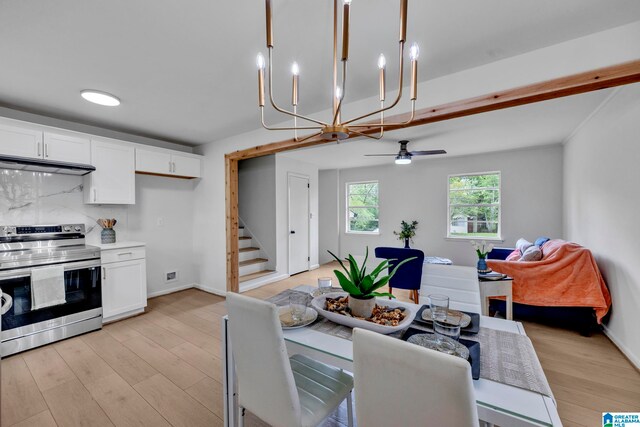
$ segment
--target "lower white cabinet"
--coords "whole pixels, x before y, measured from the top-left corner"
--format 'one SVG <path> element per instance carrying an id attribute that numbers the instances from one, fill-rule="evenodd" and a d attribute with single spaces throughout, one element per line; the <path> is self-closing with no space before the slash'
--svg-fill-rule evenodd
<path id="1" fill-rule="evenodd" d="M 101 245 L 102 251 L 101 255 L 102 263 L 102 290 L 103 322 L 108 322 L 143 312 L 147 304 L 146 262 L 144 246 L 132 242 L 130 247 L 125 243 L 117 243 L 113 245 Z"/>

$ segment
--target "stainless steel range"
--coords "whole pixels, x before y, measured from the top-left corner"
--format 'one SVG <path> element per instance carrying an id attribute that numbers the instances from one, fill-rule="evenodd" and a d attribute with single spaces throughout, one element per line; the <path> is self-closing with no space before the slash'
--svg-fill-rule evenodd
<path id="1" fill-rule="evenodd" d="M 7 303 L 2 311 L 1 354 L 5 356 L 101 328 L 102 322 L 102 307 L 100 263 L 100 248 L 85 245 L 85 228 L 83 224 L 65 224 L 40 226 L 0 226 L 0 286 L 3 302 Z"/>

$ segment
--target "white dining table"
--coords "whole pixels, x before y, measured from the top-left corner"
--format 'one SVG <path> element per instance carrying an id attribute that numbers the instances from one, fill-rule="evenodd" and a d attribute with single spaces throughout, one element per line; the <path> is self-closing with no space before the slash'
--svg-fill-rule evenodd
<path id="1" fill-rule="evenodd" d="M 554 399 L 539 393 L 481 378 L 473 381 L 475 392 L 479 418 L 483 423 L 513 427 L 548 426 L 562 426 Z M 351 341 L 304 327 L 283 331 L 285 341 L 289 354 L 302 354 L 353 373 L 353 347 Z M 222 321 L 223 388 L 224 410 L 224 425 L 230 427 L 238 425 L 237 385 L 231 344 L 228 333 L 228 319 L 226 315 Z M 519 322 L 484 316 L 480 316 L 480 327 L 526 335 L 523 325 Z M 302 284 L 297 290 L 305 291 L 313 288 Z M 455 304 L 451 302 L 451 308 L 456 309 Z"/>

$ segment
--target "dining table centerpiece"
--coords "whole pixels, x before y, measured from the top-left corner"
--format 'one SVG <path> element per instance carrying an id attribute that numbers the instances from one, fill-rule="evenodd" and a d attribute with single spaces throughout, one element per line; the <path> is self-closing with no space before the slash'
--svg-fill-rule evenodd
<path id="1" fill-rule="evenodd" d="M 473 240 L 472 239 L 471 243 L 475 250 L 478 257 L 477 267 L 478 273 L 483 274 L 491 273 L 491 269 L 487 267 L 486 259 L 488 254 L 492 251 L 494 247 L 491 243 L 487 244 L 484 240 L 480 242 Z"/>
<path id="2" fill-rule="evenodd" d="M 367 318 L 371 317 L 376 304 L 375 297 L 385 297 L 396 298 L 390 292 L 377 292 L 377 290 L 385 286 L 395 274 L 402 265 L 416 258 L 414 257 L 406 259 L 398 263 L 388 275 L 378 277 L 384 270 L 389 268 L 392 263 L 396 259 L 387 259 L 382 262 L 370 272 L 368 274 L 366 266 L 369 254 L 367 246 L 365 257 L 360 267 L 354 257 L 350 253 L 346 258 L 349 263 L 349 268 L 347 269 L 342 260 L 330 251 L 328 251 L 339 263 L 344 271 L 334 270 L 336 276 L 342 289 L 349 294 L 348 301 L 348 306 L 353 316 Z"/>

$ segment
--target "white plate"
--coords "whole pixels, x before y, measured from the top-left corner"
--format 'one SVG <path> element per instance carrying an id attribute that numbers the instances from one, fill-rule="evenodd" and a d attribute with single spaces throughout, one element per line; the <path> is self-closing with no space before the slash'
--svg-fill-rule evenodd
<path id="1" fill-rule="evenodd" d="M 291 319 L 290 312 L 290 308 L 288 305 L 278 307 L 278 312 L 281 323 L 282 329 L 295 329 L 303 327 L 308 325 L 312 323 L 316 320 L 318 315 L 317 311 L 312 308 L 307 307 L 302 322 L 294 325 L 287 325 L 283 320 L 283 315 L 287 319 Z"/>
<path id="2" fill-rule="evenodd" d="M 405 308 L 405 318 L 396 326 L 391 326 L 381 325 L 371 322 L 350 317 L 337 313 L 324 310 L 326 298 L 335 298 L 347 295 L 345 292 L 332 292 L 315 297 L 311 302 L 311 306 L 322 316 L 336 323 L 344 325 L 353 328 L 357 327 L 384 334 L 388 334 L 405 329 L 411 324 L 417 312 L 418 306 L 401 302 L 396 300 L 389 300 L 386 298 L 376 298 L 376 303 L 381 306 L 396 307 L 401 307 Z"/>

